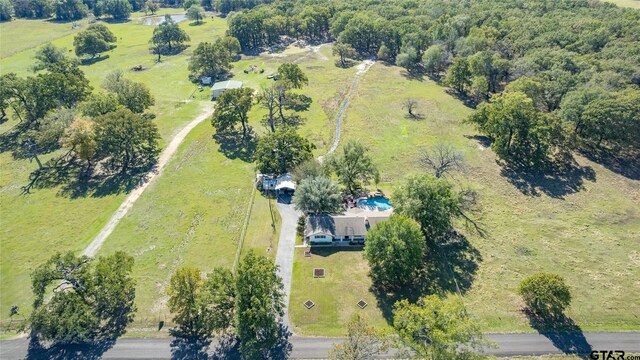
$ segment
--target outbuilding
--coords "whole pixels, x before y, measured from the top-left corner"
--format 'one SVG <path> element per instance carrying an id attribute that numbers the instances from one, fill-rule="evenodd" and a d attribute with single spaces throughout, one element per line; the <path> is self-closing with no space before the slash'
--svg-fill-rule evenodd
<path id="1" fill-rule="evenodd" d="M 212 99 L 216 99 L 217 98 L 228 89 L 233 89 L 242 88 L 243 84 L 241 81 L 227 80 L 228 81 L 223 81 L 214 83 L 211 88 L 212 95 Z"/>

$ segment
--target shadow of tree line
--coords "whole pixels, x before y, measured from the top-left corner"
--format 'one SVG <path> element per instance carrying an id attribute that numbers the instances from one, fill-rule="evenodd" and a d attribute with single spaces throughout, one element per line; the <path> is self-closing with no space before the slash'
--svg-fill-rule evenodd
<path id="1" fill-rule="evenodd" d="M 574 158 L 568 153 L 563 156 L 552 159 L 542 168 L 532 168 L 516 163 L 510 163 L 499 160 L 497 162 L 501 166 L 500 175 L 504 177 L 523 194 L 529 196 L 540 196 L 543 194 L 553 198 L 562 199 L 566 196 L 581 191 L 584 187 L 585 181 L 596 182 L 596 174 L 594 170 L 591 166 L 582 166 L 576 162 Z M 465 137 L 476 141 L 482 146 L 486 148 L 490 147 L 492 142 L 491 139 L 485 136 L 477 135 L 471 136 L 465 135 Z"/>
<path id="2" fill-rule="evenodd" d="M 171 356 L 172 360 L 239 360 L 243 359 L 240 349 L 240 339 L 234 334 L 224 334 L 213 339 L 207 338 L 195 338 L 175 337 L 171 343 Z M 292 333 L 281 323 L 279 326 L 278 342 L 265 354 L 265 359 L 280 360 L 288 359 L 292 349 L 292 345 L 289 340 Z"/>

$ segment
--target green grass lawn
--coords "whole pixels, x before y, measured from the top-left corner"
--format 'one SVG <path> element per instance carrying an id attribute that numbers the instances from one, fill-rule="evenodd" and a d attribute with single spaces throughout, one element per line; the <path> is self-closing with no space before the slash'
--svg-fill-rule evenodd
<path id="1" fill-rule="evenodd" d="M 312 249 L 312 257 L 304 257 L 304 248 L 295 248 L 292 292 L 289 306 L 290 318 L 293 325 L 293 330 L 296 335 L 345 336 L 345 325 L 351 318 L 354 313 L 362 315 L 371 325 L 383 327 L 386 323 L 378 308 L 375 295 L 370 291 L 371 281 L 368 275 L 369 266 L 360 249 L 320 247 Z M 325 268 L 325 278 L 313 278 L 313 268 Z M 302 304 L 309 299 L 316 303 L 310 310 Z M 363 310 L 356 305 L 360 299 L 364 299 L 368 304 Z"/>
<path id="2" fill-rule="evenodd" d="M 457 186 L 471 188 L 479 194 L 479 211 L 473 215 L 488 232 L 486 239 L 467 233 L 470 244 L 481 254 L 477 271 L 471 273 L 471 286 L 465 290 L 464 301 L 486 331 L 532 331 L 521 311 L 522 304 L 516 293 L 517 285 L 526 275 L 540 271 L 556 272 L 565 277 L 572 291 L 574 301 L 566 314 L 585 330 L 640 329 L 640 253 L 640 182 L 627 179 L 583 158 L 577 159 L 581 166 L 591 167 L 595 175 L 595 181 L 584 179 L 580 181 L 548 179 L 528 188 L 537 195 L 524 195 L 506 176 L 502 176 L 493 152 L 469 137 L 477 133 L 460 121 L 471 111 L 431 80 L 407 80 L 400 69 L 377 63 L 364 76 L 344 118 L 343 139 L 358 139 L 367 145 L 381 172 L 384 188 L 388 193 L 408 173 L 420 171 L 416 159 L 419 147 L 428 147 L 440 142 L 448 142 L 465 154 L 469 171 L 452 179 Z M 344 334 L 347 316 L 338 316 L 337 309 L 324 305 L 306 313 L 297 303 L 310 294 L 318 304 L 336 304 L 343 298 L 351 299 L 361 296 L 368 287 L 370 279 L 355 277 L 334 278 L 326 283 L 319 282 L 310 290 L 305 259 L 297 258 L 292 297 L 292 319 L 298 333 L 314 335 Z M 357 252 L 337 252 L 320 261 L 340 269 L 339 264 L 353 264 L 355 273 L 361 273 L 361 255 Z M 405 119 L 401 103 L 408 97 L 418 99 L 422 120 Z"/>

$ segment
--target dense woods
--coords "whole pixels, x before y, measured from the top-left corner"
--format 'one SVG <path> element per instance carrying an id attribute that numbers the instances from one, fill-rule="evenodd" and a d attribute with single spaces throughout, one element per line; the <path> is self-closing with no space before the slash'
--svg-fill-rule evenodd
<path id="1" fill-rule="evenodd" d="M 595 149 L 618 155 L 633 156 L 640 146 L 640 52 L 640 12 L 603 3 L 584 0 L 550 1 L 458 1 L 429 0 L 393 2 L 278 1 L 231 14 L 229 20 L 229 34 L 237 38 L 246 53 L 296 40 L 319 41 L 337 41 L 336 52 L 344 66 L 347 57 L 374 57 L 406 68 L 408 77 L 428 75 L 450 87 L 454 93 L 473 104 L 490 101 L 468 120 L 493 141 L 493 148 L 504 161 L 519 166 L 541 166 L 568 149 L 591 152 Z M 508 106 L 517 104 L 526 108 L 520 109 Z"/>

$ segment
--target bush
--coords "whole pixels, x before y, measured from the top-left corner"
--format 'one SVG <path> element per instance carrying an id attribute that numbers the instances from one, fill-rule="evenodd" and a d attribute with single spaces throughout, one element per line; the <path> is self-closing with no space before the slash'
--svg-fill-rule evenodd
<path id="1" fill-rule="evenodd" d="M 570 292 L 562 277 L 556 274 L 544 273 L 538 273 L 525 278 L 520 284 L 518 292 L 523 298 L 527 306 L 530 310 L 538 315 L 545 317 L 553 317 L 561 315 L 564 309 L 570 304 L 571 298 Z"/>

